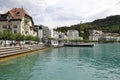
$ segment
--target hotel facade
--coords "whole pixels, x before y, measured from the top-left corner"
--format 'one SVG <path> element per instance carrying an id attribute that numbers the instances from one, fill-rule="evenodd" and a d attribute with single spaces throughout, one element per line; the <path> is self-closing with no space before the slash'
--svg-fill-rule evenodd
<path id="1" fill-rule="evenodd" d="M 13 33 L 16 34 L 14 33 L 19 33 L 23 35 L 27 35 L 36 36 L 37 34 L 36 30 L 35 32 L 34 23 L 32 17 L 22 8 L 14 8 L 9 11 L 3 14 L 0 14 L 0 30 L 1 32 L 5 30 L 9 30 Z"/>

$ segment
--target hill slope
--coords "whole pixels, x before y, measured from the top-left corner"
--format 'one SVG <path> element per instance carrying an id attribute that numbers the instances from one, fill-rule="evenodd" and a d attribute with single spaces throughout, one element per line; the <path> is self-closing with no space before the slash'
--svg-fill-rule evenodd
<path id="1" fill-rule="evenodd" d="M 110 16 L 103 19 L 98 19 L 92 22 L 80 24 L 72 25 L 69 27 L 67 26 L 59 27 L 56 29 L 54 30 L 59 31 L 66 33 L 68 29 L 69 30 L 74 29 L 79 31 L 80 33 L 80 36 L 83 36 L 85 40 L 86 38 L 87 40 L 89 33 L 88 31 L 91 29 L 93 29 L 102 30 L 103 32 L 118 33 L 120 34 L 120 15 L 116 15 L 114 16 Z M 84 33 L 82 33 L 80 32 L 84 31 Z"/>

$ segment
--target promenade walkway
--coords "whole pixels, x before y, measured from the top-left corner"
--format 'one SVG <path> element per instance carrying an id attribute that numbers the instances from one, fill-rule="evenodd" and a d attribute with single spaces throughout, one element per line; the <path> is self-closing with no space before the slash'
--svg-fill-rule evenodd
<path id="1" fill-rule="evenodd" d="M 9 56 L 13 55 L 20 54 L 33 51 L 43 49 L 45 48 L 44 45 L 40 44 L 38 45 L 28 45 L 14 46 L 8 46 L 6 47 L 0 46 L 0 58 Z"/>

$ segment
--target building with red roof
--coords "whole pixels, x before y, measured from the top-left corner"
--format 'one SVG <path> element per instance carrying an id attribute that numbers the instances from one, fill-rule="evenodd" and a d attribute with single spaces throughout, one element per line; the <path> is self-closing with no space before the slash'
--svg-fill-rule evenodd
<path id="1" fill-rule="evenodd" d="M 29 35 L 36 36 L 36 30 L 35 32 L 34 22 L 31 16 L 22 8 L 14 8 L 12 9 L 7 12 L 3 14 L 0 14 L 0 31 L 2 31 L 8 29 L 12 31 L 12 33 L 20 33 L 24 35 Z"/>

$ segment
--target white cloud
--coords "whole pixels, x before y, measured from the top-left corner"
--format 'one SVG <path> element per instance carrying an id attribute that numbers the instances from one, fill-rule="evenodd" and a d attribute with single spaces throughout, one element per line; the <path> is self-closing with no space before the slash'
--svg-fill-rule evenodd
<path id="1" fill-rule="evenodd" d="M 34 20 L 35 24 L 41 24 L 45 25 L 50 26 L 50 28 L 56 27 L 59 26 L 75 24 L 80 23 L 80 21 L 84 22 L 88 21 L 92 21 L 96 19 L 106 17 L 106 16 L 120 14 L 120 4 L 119 0 L 11 0 L 7 1 L 3 0 L 0 0 L 0 13 L 2 13 L 14 7 L 22 7 L 26 9 L 32 16 Z"/>

